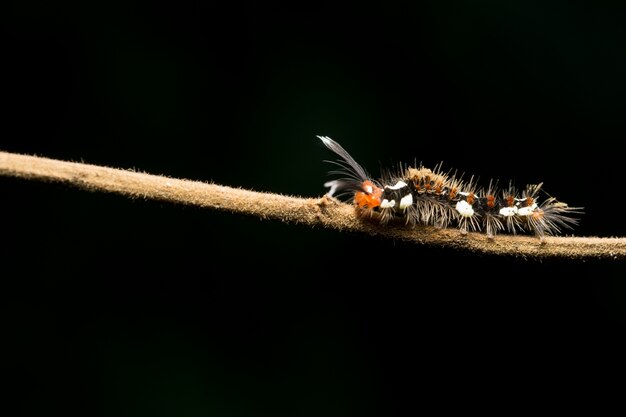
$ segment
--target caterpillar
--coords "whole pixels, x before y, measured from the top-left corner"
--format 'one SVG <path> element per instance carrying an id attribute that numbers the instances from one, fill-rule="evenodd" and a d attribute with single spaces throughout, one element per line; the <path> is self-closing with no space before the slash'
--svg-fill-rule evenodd
<path id="1" fill-rule="evenodd" d="M 572 229 L 580 220 L 575 216 L 582 213 L 582 207 L 571 207 L 542 191 L 543 183 L 526 185 L 520 193 L 511 183 L 505 188 L 499 189 L 496 182 L 490 181 L 488 187 L 479 187 L 473 176 L 467 182 L 460 176 L 443 171 L 440 163 L 431 170 L 421 165 L 413 167 L 401 163 L 394 169 L 383 171 L 379 180 L 373 179 L 350 155 L 340 144 L 326 136 L 317 136 L 327 148 L 340 158 L 334 161 L 325 161 L 338 166 L 328 174 L 342 176 L 323 185 L 329 189 L 327 194 L 342 199 L 351 198 L 359 213 L 364 213 L 377 217 L 383 225 L 397 218 L 403 219 L 407 225 L 432 225 L 443 229 L 454 224 L 464 236 L 469 231 L 484 232 L 493 240 L 498 232 L 507 232 L 513 234 L 520 232 L 531 233 L 542 239 L 547 235 L 557 235 L 564 229 Z"/>

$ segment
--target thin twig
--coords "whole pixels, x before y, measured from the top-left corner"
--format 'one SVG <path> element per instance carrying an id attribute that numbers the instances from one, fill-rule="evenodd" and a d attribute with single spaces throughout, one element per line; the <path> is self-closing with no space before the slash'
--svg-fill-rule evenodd
<path id="1" fill-rule="evenodd" d="M 498 235 L 494 241 L 479 233 L 460 234 L 458 230 L 448 229 L 444 230 L 423 226 L 412 228 L 401 225 L 381 226 L 356 214 L 354 207 L 325 196 L 320 198 L 301 198 L 253 191 L 194 181 L 177 179 L 131 171 L 4 152 L 0 152 L 0 175 L 35 180 L 61 182 L 92 191 L 113 192 L 131 197 L 166 201 L 255 216 L 264 219 L 274 219 L 288 223 L 322 227 L 353 232 L 362 232 L 380 237 L 405 240 L 424 245 L 455 248 L 483 253 L 538 258 L 556 257 L 565 258 L 601 258 L 626 259 L 626 238 L 566 237 L 547 237 L 542 244 L 537 238 L 526 236 Z"/>

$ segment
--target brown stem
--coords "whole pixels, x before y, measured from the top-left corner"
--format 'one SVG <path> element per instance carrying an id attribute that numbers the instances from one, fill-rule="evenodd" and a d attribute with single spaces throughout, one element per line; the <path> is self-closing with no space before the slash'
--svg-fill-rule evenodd
<path id="1" fill-rule="evenodd" d="M 568 237 L 547 237 L 542 243 L 535 237 L 524 236 L 498 235 L 494 241 L 479 233 L 460 234 L 457 230 L 443 230 L 427 226 L 420 226 L 412 229 L 401 225 L 383 226 L 358 216 L 353 206 L 339 202 L 326 196 L 319 198 L 301 198 L 234 188 L 213 184 L 172 178 L 156 175 L 79 163 L 68 162 L 39 157 L 0 152 L 0 175 L 36 180 L 60 182 L 92 191 L 113 192 L 131 197 L 166 201 L 249 215 L 265 219 L 274 219 L 288 223 L 323 227 L 345 231 L 362 232 L 380 237 L 404 240 L 424 245 L 447 247 L 485 253 L 534 258 L 558 257 L 563 258 L 601 258 L 626 259 L 626 238 Z"/>

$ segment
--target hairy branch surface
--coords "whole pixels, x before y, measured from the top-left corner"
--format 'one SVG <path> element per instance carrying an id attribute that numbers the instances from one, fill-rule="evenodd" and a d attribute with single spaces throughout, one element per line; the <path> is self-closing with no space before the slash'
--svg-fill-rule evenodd
<path id="1" fill-rule="evenodd" d="M 60 182 L 91 191 L 116 193 L 135 198 L 159 200 L 248 215 L 264 219 L 280 220 L 287 223 L 365 233 L 381 237 L 408 241 L 423 245 L 454 248 L 489 254 L 509 255 L 531 258 L 589 258 L 626 259 L 626 238 L 568 237 L 546 237 L 542 243 L 536 237 L 517 235 L 499 235 L 493 240 L 480 233 L 460 234 L 458 230 L 448 229 L 443 230 L 428 226 L 408 227 L 401 225 L 391 225 L 383 226 L 358 216 L 354 207 L 325 196 L 318 198 L 301 198 L 229 187 L 210 183 L 178 179 L 132 171 L 4 152 L 0 152 L 0 175 L 40 181 Z"/>

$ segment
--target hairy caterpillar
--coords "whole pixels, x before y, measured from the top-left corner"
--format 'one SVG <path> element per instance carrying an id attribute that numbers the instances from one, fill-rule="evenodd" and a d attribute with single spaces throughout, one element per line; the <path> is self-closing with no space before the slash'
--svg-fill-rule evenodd
<path id="1" fill-rule="evenodd" d="M 422 166 L 411 167 L 400 164 L 395 171 L 391 170 L 383 173 L 380 180 L 373 180 L 340 144 L 327 137 L 318 136 L 327 148 L 341 158 L 335 161 L 327 161 L 340 167 L 328 174 L 344 176 L 324 184 L 329 190 L 327 195 L 352 198 L 357 208 L 368 214 L 377 213 L 381 223 L 385 224 L 395 218 L 403 218 L 408 225 L 431 225 L 444 228 L 455 224 L 464 235 L 469 231 L 483 231 L 492 239 L 499 232 L 515 233 L 519 231 L 533 233 L 540 238 L 561 233 L 562 229 L 570 229 L 579 222 L 573 215 L 582 213 L 582 207 L 571 207 L 546 194 L 546 198 L 540 202 L 541 184 L 527 185 L 519 194 L 511 184 L 501 191 L 492 180 L 486 188 L 479 188 L 472 177 L 467 182 L 460 177 L 444 173 L 438 165 L 432 170 Z"/>

